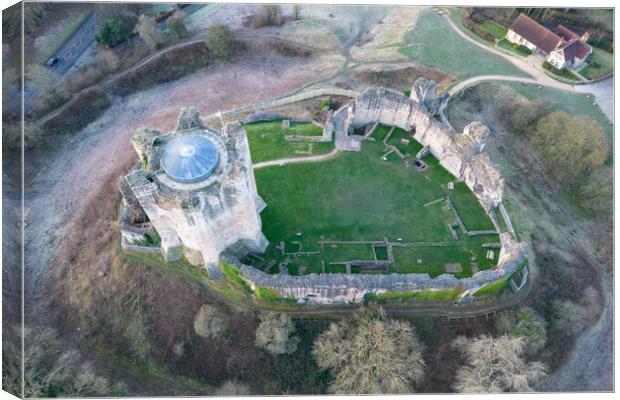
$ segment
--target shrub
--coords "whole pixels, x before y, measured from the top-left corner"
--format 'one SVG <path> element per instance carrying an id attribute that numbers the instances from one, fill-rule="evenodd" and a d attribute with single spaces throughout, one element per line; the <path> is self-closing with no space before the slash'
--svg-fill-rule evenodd
<path id="1" fill-rule="evenodd" d="M 261 321 L 256 331 L 256 337 L 255 342 L 257 347 L 262 348 L 275 355 L 284 354 L 290 354 L 296 351 L 299 343 L 299 337 L 294 336 L 295 328 L 293 321 L 288 315 L 284 314 L 267 313 L 261 316 Z"/>
<path id="2" fill-rule="evenodd" d="M 199 336 L 204 337 L 221 338 L 221 336 L 228 327 L 228 319 L 220 309 L 212 305 L 205 304 L 201 307 L 196 315 L 194 322 L 194 330 Z"/>
<path id="3" fill-rule="evenodd" d="M 131 27 L 125 18 L 120 17 L 118 18 L 104 20 L 100 25 L 96 38 L 99 43 L 112 47 L 128 39 L 131 34 Z"/>
<path id="4" fill-rule="evenodd" d="M 205 42 L 208 48 L 211 50 L 215 57 L 229 61 L 232 59 L 237 50 L 237 42 L 231 29 L 223 24 L 214 24 L 208 28 Z"/>

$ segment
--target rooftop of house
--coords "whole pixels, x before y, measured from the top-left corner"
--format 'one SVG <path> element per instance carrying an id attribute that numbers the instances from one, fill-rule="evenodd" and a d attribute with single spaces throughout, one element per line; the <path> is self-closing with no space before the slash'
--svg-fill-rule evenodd
<path id="1" fill-rule="evenodd" d="M 520 14 L 510 27 L 510 29 L 543 51 L 548 53 L 556 49 L 564 41 L 561 37 L 546 28 L 524 14 Z"/>
<path id="2" fill-rule="evenodd" d="M 541 50 L 547 53 L 560 49 L 563 51 L 564 59 L 568 61 L 576 57 L 581 59 L 588 55 L 590 48 L 588 45 L 581 41 L 582 37 L 561 24 L 553 31 L 543 26 L 524 14 L 520 14 L 512 24 L 510 29 L 527 40 Z"/>

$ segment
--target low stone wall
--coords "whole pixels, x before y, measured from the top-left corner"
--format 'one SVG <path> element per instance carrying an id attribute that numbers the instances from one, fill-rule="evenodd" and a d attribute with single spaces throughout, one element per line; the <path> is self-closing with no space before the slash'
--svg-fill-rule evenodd
<path id="1" fill-rule="evenodd" d="M 154 253 L 161 254 L 161 247 L 141 246 L 127 243 L 124 237 L 122 237 L 121 240 L 121 247 L 123 250 L 127 250 L 140 252 L 147 253 Z"/>

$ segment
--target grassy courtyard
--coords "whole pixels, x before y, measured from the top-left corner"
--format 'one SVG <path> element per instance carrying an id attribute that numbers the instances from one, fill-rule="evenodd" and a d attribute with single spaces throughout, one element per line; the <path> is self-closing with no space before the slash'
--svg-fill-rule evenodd
<path id="1" fill-rule="evenodd" d="M 466 79 L 476 75 L 495 74 L 510 75 L 528 77 L 525 73 L 500 57 L 492 54 L 463 39 L 451 28 L 444 18 L 431 11 L 422 11 L 413 29 L 405 35 L 406 45 L 400 50 L 411 59 L 424 65 L 436 68 L 453 75 L 460 79 Z"/>
<path id="2" fill-rule="evenodd" d="M 274 121 L 259 122 L 248 124 L 243 126 L 247 133 L 250 146 L 252 160 L 254 163 L 264 161 L 289 157 L 307 156 L 328 153 L 333 147 L 333 143 L 294 142 L 288 141 L 284 138 L 288 135 L 317 136 L 322 136 L 322 128 L 310 123 L 297 123 L 291 122 L 290 127 L 286 129 L 282 128 L 282 120 L 276 120 Z"/>
<path id="3" fill-rule="evenodd" d="M 303 163 L 257 169 L 255 173 L 259 193 L 268 205 L 262 213 L 263 230 L 270 242 L 270 248 L 261 257 L 249 257 L 244 261 L 273 273 L 278 272 L 279 263 L 286 260 L 290 274 L 318 272 L 345 272 L 345 266 L 337 263 L 356 260 L 386 259 L 386 249 L 368 243 L 374 241 L 387 241 L 393 244 L 395 263 L 388 272 L 425 273 L 435 276 L 446 272 L 446 264 L 461 264 L 454 274 L 459 277 L 472 275 L 472 269 L 487 269 L 496 264 L 499 253 L 496 248 L 494 259 L 486 259 L 487 249 L 482 244 L 500 242 L 497 234 L 469 237 L 455 222 L 457 209 L 467 230 L 494 229 L 491 220 L 469 189 L 463 184 L 456 183 L 454 190 L 449 190 L 447 183 L 457 181 L 430 155 L 423 160 L 429 165 L 423 172 L 408 166 L 398 157 L 382 161 L 381 156 L 387 151 L 381 140 L 390 129 L 382 126 L 375 133 L 376 142 L 365 141 L 360 152 L 344 152 L 332 159 L 317 163 Z M 421 145 L 410 138 L 413 147 L 406 153 L 414 155 Z M 448 209 L 446 197 L 450 197 L 455 209 Z M 401 130 L 395 130 L 396 137 L 407 134 Z M 458 237 L 454 238 L 450 228 L 451 224 Z M 359 268 L 353 267 L 351 273 L 359 272 Z M 366 242 L 362 243 L 329 243 L 331 242 Z"/>
<path id="4" fill-rule="evenodd" d="M 612 54 L 601 49 L 593 47 L 593 53 L 589 56 L 587 60 L 588 64 L 580 72 L 580 74 L 587 78 L 591 79 L 596 78 L 603 75 L 608 73 L 613 70 L 613 66 L 614 62 Z"/>

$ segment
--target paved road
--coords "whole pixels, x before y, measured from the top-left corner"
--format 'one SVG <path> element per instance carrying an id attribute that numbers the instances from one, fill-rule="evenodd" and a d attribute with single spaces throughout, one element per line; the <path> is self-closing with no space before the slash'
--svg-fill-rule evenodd
<path id="1" fill-rule="evenodd" d="M 60 76 L 66 73 L 87 48 L 89 48 L 96 39 L 97 27 L 97 19 L 94 12 L 76 31 L 54 55 L 59 60 L 50 69 Z"/>
<path id="2" fill-rule="evenodd" d="M 614 79 L 612 76 L 611 78 L 595 83 L 584 85 L 575 85 L 575 91 L 581 93 L 588 93 L 593 94 L 602 112 L 608 117 L 611 122 L 614 122 Z"/>

